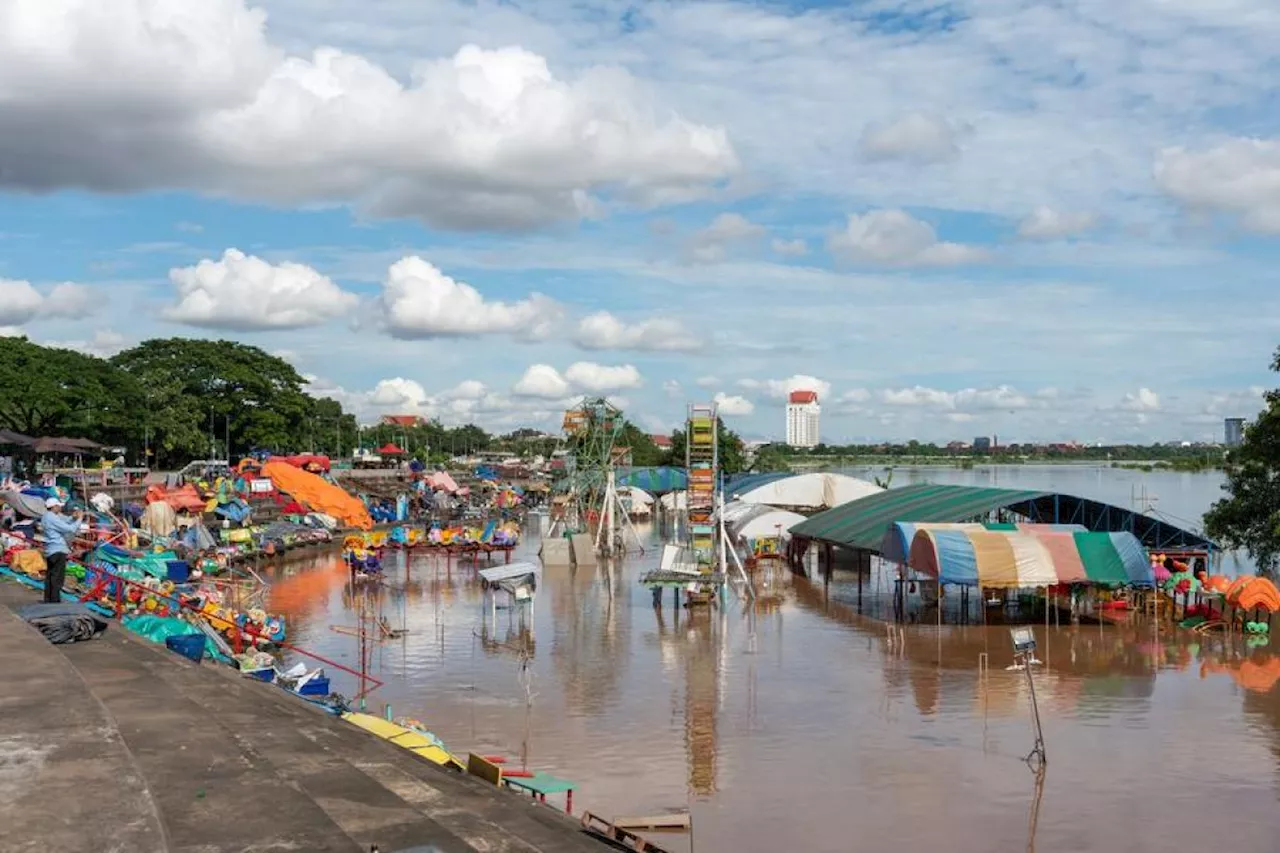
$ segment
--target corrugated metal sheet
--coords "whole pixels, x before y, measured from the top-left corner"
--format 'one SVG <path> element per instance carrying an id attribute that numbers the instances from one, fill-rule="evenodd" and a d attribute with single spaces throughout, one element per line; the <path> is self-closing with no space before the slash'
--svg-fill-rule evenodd
<path id="1" fill-rule="evenodd" d="M 1050 496 L 1049 492 L 927 484 L 917 484 L 889 490 L 847 503 L 812 517 L 791 529 L 792 535 L 877 552 L 889 524 L 899 521 L 922 522 L 954 522 L 971 521 L 994 510 Z"/>
<path id="2" fill-rule="evenodd" d="M 895 522 L 963 522 L 980 520 L 995 509 L 1012 508 L 1036 521 L 1078 525 L 1095 532 L 1132 532 L 1147 549 L 1184 548 L 1217 549 L 1214 543 L 1200 535 L 1135 511 L 1075 496 L 1039 491 L 929 484 L 925 483 L 896 488 L 841 505 L 812 517 L 792 529 L 792 535 L 878 553 L 888 526 Z"/>

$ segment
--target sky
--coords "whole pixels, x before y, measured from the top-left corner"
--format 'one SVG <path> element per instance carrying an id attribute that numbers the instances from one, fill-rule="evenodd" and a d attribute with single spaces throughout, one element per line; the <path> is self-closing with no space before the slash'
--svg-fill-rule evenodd
<path id="1" fill-rule="evenodd" d="M 952 440 L 996 433 L 1002 442 L 1221 440 L 1223 417 L 1256 415 L 1280 335 L 1280 113 L 1274 88 L 1280 9 L 1272 0 L 869 2 L 613 2 L 609 0 L 0 0 L 0 332 L 104 356 L 155 336 L 219 337 L 255 344 L 294 363 L 314 393 L 335 397 L 366 421 L 385 413 L 421 415 L 503 431 L 523 425 L 557 430 L 562 412 L 584 395 L 609 396 L 641 427 L 664 433 L 682 424 L 688 403 L 716 402 L 729 425 L 749 438 L 782 438 L 786 393 L 802 387 L 820 393 L 823 441 Z"/>

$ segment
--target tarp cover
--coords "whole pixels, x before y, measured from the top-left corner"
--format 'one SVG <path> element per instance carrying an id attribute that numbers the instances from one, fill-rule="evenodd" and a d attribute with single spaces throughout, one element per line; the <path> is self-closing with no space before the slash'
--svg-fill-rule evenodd
<path id="1" fill-rule="evenodd" d="M 789 528 L 803 521 L 805 517 L 797 513 L 761 505 L 759 510 L 740 517 L 732 522 L 726 521 L 726 525 L 733 537 L 744 540 L 777 539 L 784 541 L 790 538 Z"/>
<path id="2" fill-rule="evenodd" d="M 943 584 L 1005 588 L 1043 587 L 1066 583 L 1086 583 L 1113 586 L 1151 586 L 1155 583 L 1146 551 L 1130 532 L 1075 532 L 1041 528 L 1010 530 L 989 530 L 982 527 L 953 526 L 946 528 L 936 527 L 918 529 L 912 540 L 908 563 L 914 570 L 940 579 Z"/>
<path id="3" fill-rule="evenodd" d="M 797 475 L 746 477 L 739 482 L 730 484 L 729 490 L 734 498 L 744 502 L 807 510 L 827 509 L 885 491 L 873 483 L 842 474 L 822 473 L 797 474 Z"/>
<path id="4" fill-rule="evenodd" d="M 272 479 L 277 489 L 289 495 L 312 510 L 333 516 L 346 525 L 363 529 L 372 529 L 373 522 L 364 504 L 341 488 L 328 482 L 321 477 L 288 464 L 269 460 L 263 467 L 263 473 Z"/>
<path id="5" fill-rule="evenodd" d="M 438 471 L 427 475 L 424 479 L 433 491 L 443 491 L 449 494 L 457 493 L 458 489 L 458 485 L 448 472 Z"/>
<path id="6" fill-rule="evenodd" d="M 888 526 L 880 547 L 880 555 L 887 561 L 899 564 L 906 564 L 911 545 L 917 532 L 924 529 L 935 530 L 979 530 L 1083 532 L 1087 529 L 1079 525 L 1061 525 L 961 522 L 896 522 Z"/>
<path id="7" fill-rule="evenodd" d="M 616 483 L 617 487 L 630 486 L 640 488 L 652 494 L 660 495 L 688 488 L 688 477 L 685 469 L 672 467 L 641 467 L 633 468 L 617 477 Z"/>
<path id="8" fill-rule="evenodd" d="M 45 511 L 44 499 L 16 491 L 6 490 L 0 492 L 0 501 L 13 507 L 17 514 L 30 518 L 41 518 Z"/>
<path id="9" fill-rule="evenodd" d="M 176 511 L 194 513 L 204 512 L 208 502 L 202 498 L 194 485 L 187 484 L 179 487 L 168 489 L 160 485 L 149 486 L 145 495 L 146 502 L 150 504 L 162 501 L 168 504 Z"/>

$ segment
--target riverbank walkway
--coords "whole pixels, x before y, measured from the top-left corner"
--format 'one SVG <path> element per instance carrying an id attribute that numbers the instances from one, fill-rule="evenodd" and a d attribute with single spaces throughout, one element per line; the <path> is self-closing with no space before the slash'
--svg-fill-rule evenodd
<path id="1" fill-rule="evenodd" d="M 610 848 L 582 833 L 578 822 L 549 807 L 427 763 L 269 685 L 254 682 L 208 662 L 199 666 L 132 636 L 116 623 L 97 640 L 54 647 L 12 611 L 37 599 L 29 589 L 0 580 L 0 833 L 0 850 L 69 853 L 351 853 L 376 847 L 382 853 L 599 853 Z"/>

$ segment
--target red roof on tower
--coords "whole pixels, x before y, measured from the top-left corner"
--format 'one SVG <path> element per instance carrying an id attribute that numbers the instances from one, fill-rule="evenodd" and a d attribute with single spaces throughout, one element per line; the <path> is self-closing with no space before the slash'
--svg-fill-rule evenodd
<path id="1" fill-rule="evenodd" d="M 816 392 L 811 390 L 797 390 L 791 392 L 789 396 L 789 402 L 793 404 L 800 404 L 815 403 L 819 400 Z"/>

